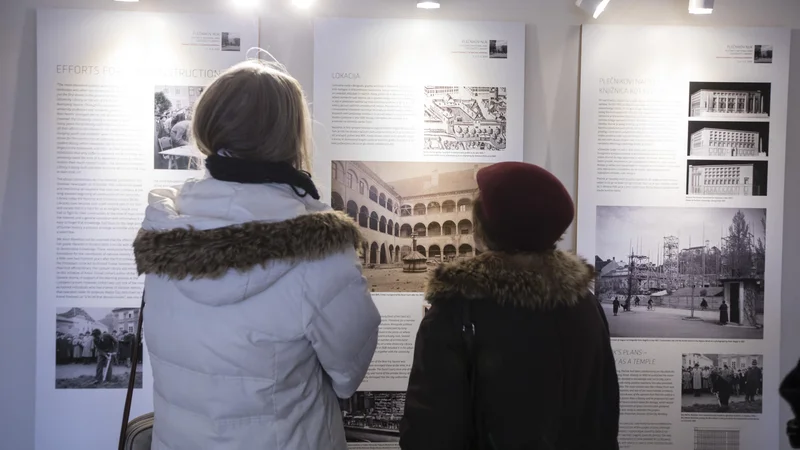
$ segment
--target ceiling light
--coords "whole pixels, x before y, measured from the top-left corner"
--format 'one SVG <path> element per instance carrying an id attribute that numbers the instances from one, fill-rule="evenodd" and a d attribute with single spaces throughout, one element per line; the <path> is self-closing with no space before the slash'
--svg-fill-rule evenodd
<path id="1" fill-rule="evenodd" d="M 576 5 L 588 13 L 591 14 L 594 19 L 597 19 L 603 12 L 610 1 L 611 0 L 576 0 Z"/>
<path id="2" fill-rule="evenodd" d="M 140 0 L 115 0 L 113 1 L 120 2 L 137 2 Z"/>
<path id="3" fill-rule="evenodd" d="M 292 0 L 292 4 L 297 7 L 300 8 L 305 9 L 310 7 L 314 2 L 314 0 Z"/>
<path id="4" fill-rule="evenodd" d="M 689 4 L 688 9 L 690 14 L 712 14 L 714 5 L 714 0 L 689 0 Z"/>
<path id="5" fill-rule="evenodd" d="M 417 8 L 424 9 L 439 9 L 440 7 L 440 2 L 438 1 L 418 1 L 417 4 Z"/>

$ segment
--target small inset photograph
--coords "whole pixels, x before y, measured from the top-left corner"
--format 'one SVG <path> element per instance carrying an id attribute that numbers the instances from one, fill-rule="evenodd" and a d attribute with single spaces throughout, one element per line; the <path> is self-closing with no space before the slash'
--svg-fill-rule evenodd
<path id="1" fill-rule="evenodd" d="M 345 212 L 360 225 L 365 241 L 361 254 L 364 274 L 368 281 L 372 292 L 423 292 L 429 272 L 444 262 L 471 258 L 478 254 L 473 233 L 472 204 L 477 188 L 476 174 L 485 164 L 420 162 L 333 161 L 331 204 L 334 209 Z"/>
<path id="2" fill-rule="evenodd" d="M 689 92 L 690 100 L 689 117 L 694 118 L 725 119 L 767 119 L 770 115 L 771 83 L 731 82 L 690 82 Z"/>
<path id="3" fill-rule="evenodd" d="M 399 443 L 399 425 L 404 413 L 406 392 L 387 392 L 367 391 L 365 392 L 358 392 L 349 399 L 340 399 L 340 405 L 342 412 L 347 443 Z"/>
<path id="4" fill-rule="evenodd" d="M 129 381 L 133 351 L 136 341 L 135 335 L 139 317 L 139 307 L 108 308 L 86 307 L 56 308 L 56 354 L 55 389 L 127 389 Z M 142 362 L 143 346 L 139 344 L 135 388 L 142 388 Z"/>
<path id="5" fill-rule="evenodd" d="M 221 51 L 234 51 L 238 52 L 241 51 L 241 44 L 240 33 L 222 32 L 221 35 Z"/>
<path id="6" fill-rule="evenodd" d="M 763 381 L 763 354 L 706 354 L 692 353 L 682 355 L 682 384 L 681 407 L 683 413 L 762 414 Z"/>
<path id="7" fill-rule="evenodd" d="M 197 148 L 190 143 L 191 131 L 191 121 L 195 104 L 203 92 L 205 88 L 200 86 L 162 86 L 155 86 L 154 103 L 154 169 L 161 170 L 200 170 L 202 166 L 203 155 Z"/>
<path id="8" fill-rule="evenodd" d="M 751 159 L 766 159 L 769 153 L 769 122 L 727 122 L 705 121 L 688 121 L 688 134 L 687 153 L 690 158 Z"/>
<path id="9" fill-rule="evenodd" d="M 495 59 L 507 59 L 508 55 L 508 40 L 489 40 L 489 54 L 490 58 Z"/>
<path id="10" fill-rule="evenodd" d="M 443 151 L 500 151 L 506 149 L 506 122 L 507 100 L 506 87 L 426 86 L 424 106 L 424 150 Z"/>
<path id="11" fill-rule="evenodd" d="M 768 163 L 764 161 L 732 161 L 710 160 L 689 160 L 687 164 L 687 195 L 734 196 L 767 196 L 767 175 Z"/>
<path id="12" fill-rule="evenodd" d="M 764 339 L 764 279 L 766 255 L 766 208 L 700 208 L 599 206 L 597 210 L 595 263 L 597 296 L 606 312 L 612 337 L 621 338 L 704 339 Z"/>
<path id="13" fill-rule="evenodd" d="M 754 63 L 761 64 L 771 64 L 773 56 L 773 45 L 755 45 L 754 52 Z"/>

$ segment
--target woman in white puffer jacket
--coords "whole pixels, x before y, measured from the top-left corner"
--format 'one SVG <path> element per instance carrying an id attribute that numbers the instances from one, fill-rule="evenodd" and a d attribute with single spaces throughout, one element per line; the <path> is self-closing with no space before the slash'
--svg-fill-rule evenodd
<path id="1" fill-rule="evenodd" d="M 192 128 L 196 144 L 206 156 L 207 175 L 177 187 L 151 191 L 146 216 L 134 246 L 137 267 L 145 277 L 144 333 L 154 376 L 154 412 L 153 450 L 345 450 L 346 444 L 338 398 L 349 398 L 361 384 L 376 348 L 380 316 L 368 292 L 357 253 L 362 238 L 353 220 L 322 203 L 307 171 L 310 125 L 308 109 L 299 83 L 285 72 L 253 60 L 231 68 L 210 85 L 197 103 Z"/>

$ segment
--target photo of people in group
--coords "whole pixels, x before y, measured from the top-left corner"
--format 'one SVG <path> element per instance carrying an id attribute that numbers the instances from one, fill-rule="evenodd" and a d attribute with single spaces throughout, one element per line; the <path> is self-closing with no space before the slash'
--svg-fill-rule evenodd
<path id="1" fill-rule="evenodd" d="M 763 355 L 748 355 L 698 354 L 683 354 L 682 375 L 682 393 L 681 412 L 686 413 L 715 413 L 758 414 L 762 413 L 763 375 Z"/>

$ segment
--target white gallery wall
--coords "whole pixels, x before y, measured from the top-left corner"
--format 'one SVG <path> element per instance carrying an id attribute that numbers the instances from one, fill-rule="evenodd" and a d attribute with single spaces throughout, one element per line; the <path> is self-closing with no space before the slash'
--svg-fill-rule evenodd
<path id="1" fill-rule="evenodd" d="M 33 449 L 34 413 L 36 270 L 36 51 L 35 9 L 40 7 L 114 9 L 202 13 L 209 12 L 235 12 L 231 0 L 140 0 L 139 4 L 119 3 L 107 0 L 0 0 L 0 302 L 3 314 L 0 323 L 0 406 L 0 434 L 3 448 Z M 438 19 L 519 21 L 527 23 L 525 97 L 525 160 L 544 166 L 555 173 L 576 196 L 580 25 L 592 21 L 574 6 L 574 0 L 444 0 L 440 11 L 419 11 L 411 0 L 318 0 L 313 14 L 340 17 L 413 18 L 429 17 Z M 800 328 L 788 326 L 800 322 L 800 295 L 792 282 L 800 276 L 797 260 L 800 252 L 800 220 L 800 158 L 800 50 L 800 3 L 796 0 L 719 0 L 713 16 L 688 16 L 685 0 L 614 0 L 597 23 L 732 26 L 778 26 L 798 29 L 792 33 L 792 69 L 790 78 L 784 224 L 781 369 L 785 374 L 800 357 Z M 263 6 L 249 13 L 260 16 L 260 42 L 298 78 L 313 99 L 313 34 L 312 15 L 285 7 L 289 0 L 262 0 Z M 573 234 L 563 244 L 574 248 Z M 788 419 L 788 408 L 783 408 L 782 424 Z M 776 435 L 783 434 L 783 428 L 775 430 Z"/>

